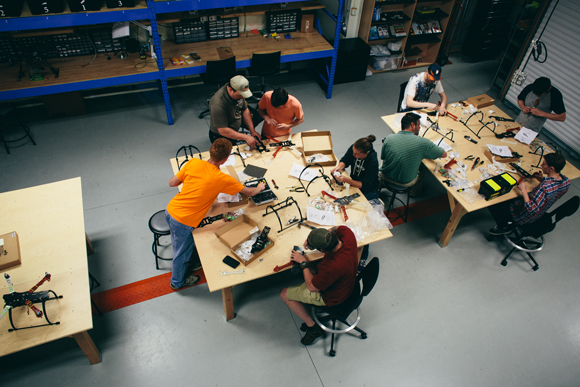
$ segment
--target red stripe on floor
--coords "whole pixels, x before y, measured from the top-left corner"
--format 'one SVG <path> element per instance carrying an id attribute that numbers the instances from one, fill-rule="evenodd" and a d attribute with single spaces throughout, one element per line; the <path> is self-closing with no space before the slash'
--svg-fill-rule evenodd
<path id="1" fill-rule="evenodd" d="M 167 273 L 101 292 L 92 295 L 93 300 L 102 313 L 108 312 L 145 301 L 171 293 L 175 291 L 170 286 L 171 273 Z M 200 280 L 195 286 L 206 283 L 206 279 L 202 269 L 193 274 L 200 276 Z"/>
<path id="2" fill-rule="evenodd" d="M 142 302 L 174 292 L 170 286 L 171 273 L 167 273 L 94 294 L 91 297 L 103 314 L 112 311 Z M 434 214 L 449 210 L 449 203 L 446 194 L 440 196 L 429 198 L 409 205 L 408 218 L 407 223 Z M 194 273 L 200 277 L 200 281 L 195 286 L 206 283 L 206 279 L 202 269 Z M 397 213 L 403 210 L 403 206 L 390 210 L 389 217 L 395 217 Z M 404 223 L 402 218 L 392 222 L 393 227 Z"/>

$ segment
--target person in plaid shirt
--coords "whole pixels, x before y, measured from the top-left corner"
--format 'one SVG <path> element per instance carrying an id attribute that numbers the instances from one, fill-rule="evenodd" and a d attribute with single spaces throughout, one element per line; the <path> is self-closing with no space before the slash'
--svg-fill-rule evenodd
<path id="1" fill-rule="evenodd" d="M 559 172 L 564 168 L 566 161 L 562 155 L 557 153 L 551 153 L 544 156 L 541 166 L 542 172 L 537 172 L 532 176 L 540 182 L 528 195 L 525 183 L 523 179 L 518 185 L 522 198 L 518 198 L 498 204 L 489 208 L 490 213 L 496 222 L 496 226 L 489 231 L 491 235 L 502 235 L 511 233 L 515 226 L 531 223 L 537 220 L 561 197 L 568 191 L 570 184 L 570 180 Z"/>

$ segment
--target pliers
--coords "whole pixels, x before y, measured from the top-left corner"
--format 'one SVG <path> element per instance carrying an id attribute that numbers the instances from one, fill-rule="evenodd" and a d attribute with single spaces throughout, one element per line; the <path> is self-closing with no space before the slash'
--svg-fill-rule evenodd
<path id="1" fill-rule="evenodd" d="M 465 156 L 464 160 L 474 160 L 475 156 L 471 155 L 470 155 L 466 157 Z"/>
<path id="2" fill-rule="evenodd" d="M 286 188 L 290 188 L 290 192 L 305 192 L 305 189 L 301 186 L 294 186 L 290 187 L 286 187 Z"/>

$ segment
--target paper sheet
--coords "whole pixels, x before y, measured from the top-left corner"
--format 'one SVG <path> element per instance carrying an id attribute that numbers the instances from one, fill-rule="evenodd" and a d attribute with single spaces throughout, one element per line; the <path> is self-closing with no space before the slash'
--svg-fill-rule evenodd
<path id="1" fill-rule="evenodd" d="M 334 212 L 319 210 L 313 207 L 307 206 L 307 220 L 311 221 L 320 225 L 333 226 L 335 225 L 335 216 Z"/>
<path id="2" fill-rule="evenodd" d="M 319 170 L 315 169 L 307 169 L 303 172 L 301 178 L 300 174 L 304 168 L 304 166 L 294 163 L 291 170 L 289 174 L 294 177 L 299 178 L 302 180 L 310 181 L 314 179 L 317 175 Z"/>
<path id="3" fill-rule="evenodd" d="M 511 152 L 507 146 L 498 146 L 490 144 L 486 144 L 491 152 L 493 154 L 504 157 L 513 157 L 513 156 Z"/>
<path id="4" fill-rule="evenodd" d="M 241 201 L 241 197 L 239 193 L 235 194 L 236 195 L 231 195 L 223 193 L 220 193 L 218 196 L 218 203 L 237 202 Z"/>
<path id="5" fill-rule="evenodd" d="M 453 148 L 445 142 L 445 140 L 440 139 L 438 140 L 433 140 L 432 142 L 436 145 L 444 149 L 444 151 L 448 152 L 452 150 Z"/>
<path id="6" fill-rule="evenodd" d="M 228 158 L 226 162 L 220 166 L 227 167 L 228 165 L 235 166 L 236 164 L 235 155 L 233 154 L 231 154 Z"/>
<path id="7" fill-rule="evenodd" d="M 523 143 L 528 145 L 535 139 L 538 134 L 538 133 L 530 129 L 523 127 L 519 130 L 519 131 L 514 138 L 519 141 Z"/>

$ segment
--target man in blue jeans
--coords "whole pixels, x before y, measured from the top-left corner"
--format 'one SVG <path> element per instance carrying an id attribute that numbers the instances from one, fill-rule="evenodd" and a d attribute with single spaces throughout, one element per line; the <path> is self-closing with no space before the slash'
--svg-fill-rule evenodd
<path id="1" fill-rule="evenodd" d="M 220 166 L 226 162 L 231 152 L 232 146 L 231 142 L 226 139 L 216 139 L 210 149 L 210 161 L 203 161 L 195 158 L 188 161 L 176 175 L 170 179 L 169 184 L 172 188 L 183 184 L 181 191 L 171 200 L 166 209 L 165 217 L 170 228 L 174 255 L 172 266 L 172 276 L 170 285 L 173 290 L 194 285 L 201 279 L 196 275 L 187 275 L 188 267 L 193 254 L 198 255 L 192 234 L 194 228 L 198 226 L 219 194 L 224 193 L 232 195 L 241 192 L 249 196 L 255 195 L 262 191 L 266 186 L 262 183 L 253 188 L 245 187 L 231 176 L 220 171 Z M 199 270 L 201 264 L 194 265 L 193 270 Z"/>

